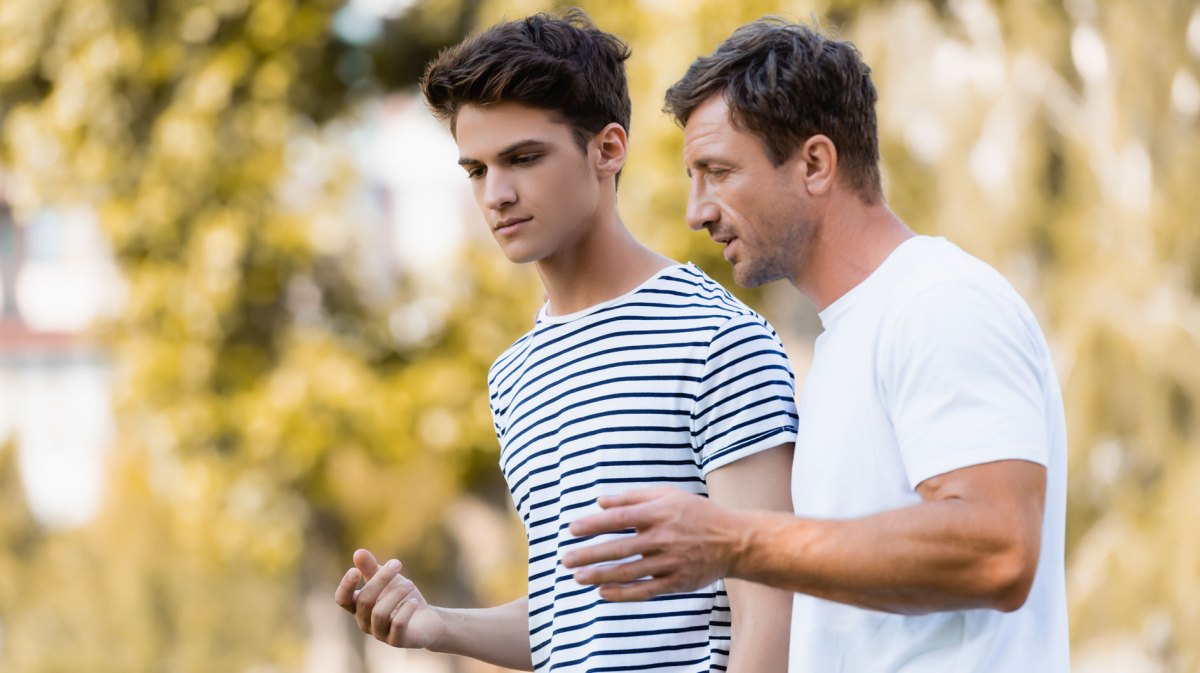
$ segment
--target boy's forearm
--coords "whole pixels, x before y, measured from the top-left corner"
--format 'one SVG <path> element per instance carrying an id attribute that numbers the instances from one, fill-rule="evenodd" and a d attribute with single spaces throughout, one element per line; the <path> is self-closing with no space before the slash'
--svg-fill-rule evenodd
<path id="1" fill-rule="evenodd" d="M 446 623 L 446 635 L 430 650 L 466 656 L 510 669 L 533 671 L 530 649 L 528 623 L 528 597 L 523 597 L 508 603 L 490 608 L 472 609 L 435 608 Z"/>
<path id="2" fill-rule="evenodd" d="M 789 648 L 792 596 L 789 592 L 742 580 L 726 579 L 725 583 L 732 609 L 732 637 L 728 670 L 749 673 L 784 673 L 787 669 Z"/>
<path id="3" fill-rule="evenodd" d="M 787 668 L 792 598 L 791 592 L 743 580 L 727 578 L 725 582 L 732 610 L 732 640 L 730 646 L 729 670 L 741 673 L 783 673 Z M 748 457 L 714 471 L 708 477 L 711 501 L 733 509 L 773 510 L 791 514 L 790 479 L 793 445 L 785 444 Z"/>

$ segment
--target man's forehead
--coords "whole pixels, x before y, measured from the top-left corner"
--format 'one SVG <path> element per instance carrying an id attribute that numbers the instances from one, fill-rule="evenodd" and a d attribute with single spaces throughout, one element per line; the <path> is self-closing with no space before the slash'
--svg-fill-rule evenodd
<path id="1" fill-rule="evenodd" d="M 714 94 L 695 108 L 689 116 L 684 128 L 685 136 L 690 132 L 694 133 L 701 130 L 708 132 L 724 127 L 732 128 L 730 121 L 730 109 L 723 96 L 719 94 Z"/>
<path id="2" fill-rule="evenodd" d="M 739 130 L 731 123 L 729 108 L 721 95 L 715 95 L 696 108 L 689 117 L 684 128 L 684 156 L 703 150 L 723 141 L 732 140 Z"/>

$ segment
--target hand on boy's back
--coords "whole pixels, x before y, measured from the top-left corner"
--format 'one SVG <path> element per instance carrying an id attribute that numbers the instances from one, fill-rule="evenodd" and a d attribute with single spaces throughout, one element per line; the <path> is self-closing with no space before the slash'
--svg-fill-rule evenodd
<path id="1" fill-rule="evenodd" d="M 392 646 L 406 648 L 431 648 L 445 635 L 446 625 L 440 614 L 427 603 L 412 581 L 400 574 L 402 564 L 394 559 L 381 566 L 371 552 L 359 548 L 353 555 L 354 567 L 347 571 L 335 591 L 335 602 L 354 616 L 360 630 Z M 366 583 L 359 589 L 360 582 Z"/>

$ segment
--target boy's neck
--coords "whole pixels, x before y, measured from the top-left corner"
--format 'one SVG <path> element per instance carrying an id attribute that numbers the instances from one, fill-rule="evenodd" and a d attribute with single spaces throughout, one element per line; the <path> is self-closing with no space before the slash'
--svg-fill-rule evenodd
<path id="1" fill-rule="evenodd" d="M 537 262 L 536 266 L 547 291 L 549 315 L 567 315 L 613 299 L 629 292 L 663 269 L 672 266 L 675 262 L 654 252 L 637 241 L 624 226 L 617 213 L 613 212 L 588 230 L 587 234 L 570 246 Z"/>

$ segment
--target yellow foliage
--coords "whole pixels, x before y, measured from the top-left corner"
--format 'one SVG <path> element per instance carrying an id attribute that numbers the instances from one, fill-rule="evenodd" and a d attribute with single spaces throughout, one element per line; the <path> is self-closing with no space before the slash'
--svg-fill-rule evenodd
<path id="1" fill-rule="evenodd" d="M 92 523 L 70 531 L 42 531 L 23 505 L 11 448 L 0 448 L 0 671 L 301 670 L 307 625 L 299 609 L 309 594 L 327 595 L 357 545 L 403 559 L 431 598 L 455 596 L 492 604 L 524 589 L 523 541 L 499 477 L 484 377 L 493 358 L 530 326 L 542 293 L 534 272 L 508 264 L 493 248 L 469 243 L 426 329 L 405 330 L 431 285 L 400 276 L 385 292 L 366 293 L 346 203 L 357 178 L 349 161 L 333 160 L 318 184 L 290 185 L 295 141 L 320 142 L 330 117 L 353 118 L 374 85 L 339 80 L 337 62 L 352 50 L 331 31 L 334 0 L 162 0 L 5 0 L 0 3 L 0 155 L 8 196 L 20 218 L 48 205 L 86 204 L 98 214 L 129 287 L 123 314 L 104 329 L 113 361 L 120 440 L 113 452 L 104 507 Z M 952 2 L 617 0 L 582 3 L 600 26 L 627 38 L 633 110 L 630 161 L 619 188 L 622 215 L 641 239 L 733 286 L 717 248 L 682 223 L 687 191 L 680 131 L 659 111 L 664 91 L 699 53 L 708 53 L 739 24 L 765 14 L 818 15 L 861 48 L 875 75 L 886 197 L 899 216 L 922 233 L 944 235 L 1002 270 L 1031 302 L 1049 337 L 1064 390 L 1070 440 L 1069 585 L 1074 650 L 1085 665 L 1115 650 L 1135 653 L 1161 670 L 1200 671 L 1200 576 L 1198 408 L 1200 393 L 1200 234 L 1192 201 L 1200 169 L 1195 83 L 1200 71 L 1200 10 L 1191 2 Z M 423 0 L 386 26 L 382 43 L 367 48 L 379 79 L 420 71 L 422 60 L 469 29 L 554 6 L 550 2 Z M 802 371 L 816 327 L 810 309 L 793 291 L 737 292 L 774 319 Z"/>

